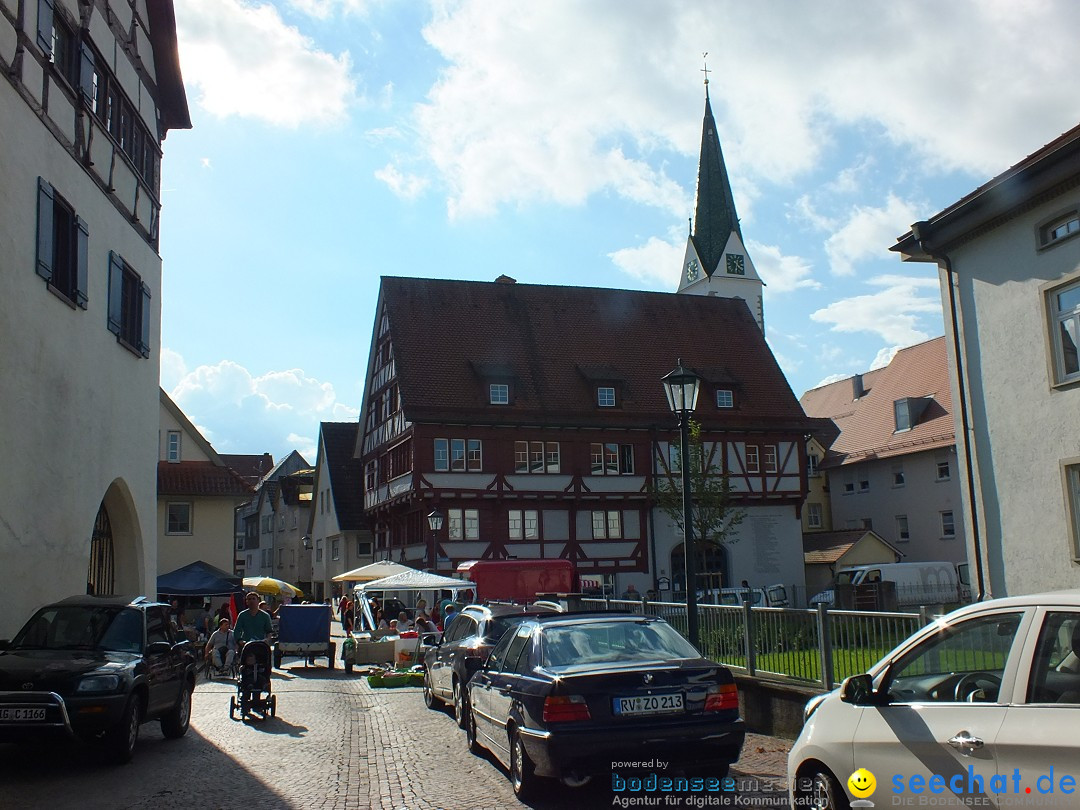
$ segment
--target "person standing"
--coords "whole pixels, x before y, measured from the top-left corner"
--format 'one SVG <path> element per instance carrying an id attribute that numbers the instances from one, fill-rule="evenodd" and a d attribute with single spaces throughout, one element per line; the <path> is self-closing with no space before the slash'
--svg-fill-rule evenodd
<path id="1" fill-rule="evenodd" d="M 241 644 L 256 640 L 263 641 L 268 640 L 273 631 L 272 621 L 269 613 L 260 609 L 260 598 L 255 592 L 248 592 L 245 597 L 246 609 L 240 612 L 237 618 L 235 629 L 235 636 Z"/>

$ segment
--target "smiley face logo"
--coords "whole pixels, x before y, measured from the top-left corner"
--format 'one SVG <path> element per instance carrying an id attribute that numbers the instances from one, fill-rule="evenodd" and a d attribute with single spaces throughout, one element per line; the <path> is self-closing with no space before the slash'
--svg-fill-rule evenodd
<path id="1" fill-rule="evenodd" d="M 847 782 L 848 788 L 852 795 L 858 798 L 868 798 L 873 794 L 876 788 L 876 780 L 873 773 L 863 767 L 851 774 Z"/>

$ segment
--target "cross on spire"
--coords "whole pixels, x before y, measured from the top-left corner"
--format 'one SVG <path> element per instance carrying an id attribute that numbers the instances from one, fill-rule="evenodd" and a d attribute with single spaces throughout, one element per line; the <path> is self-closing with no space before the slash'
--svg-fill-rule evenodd
<path id="1" fill-rule="evenodd" d="M 708 95 L 708 90 L 709 80 L 708 75 L 711 71 L 707 67 L 707 61 L 708 52 L 703 52 L 703 59 L 704 67 L 702 71 L 705 75 L 704 80 L 704 84 L 706 88 L 706 92 Z"/>

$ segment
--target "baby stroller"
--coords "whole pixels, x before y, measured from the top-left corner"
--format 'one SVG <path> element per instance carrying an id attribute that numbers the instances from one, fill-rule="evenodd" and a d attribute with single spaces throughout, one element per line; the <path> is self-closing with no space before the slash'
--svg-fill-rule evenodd
<path id="1" fill-rule="evenodd" d="M 264 716 L 276 716 L 276 696 L 272 695 L 271 672 L 271 650 L 269 645 L 262 641 L 251 641 L 244 646 L 239 656 L 239 673 L 237 677 L 237 695 L 230 698 L 230 719 L 236 719 L 236 712 L 239 707 L 241 719 L 246 718 L 252 710 Z"/>

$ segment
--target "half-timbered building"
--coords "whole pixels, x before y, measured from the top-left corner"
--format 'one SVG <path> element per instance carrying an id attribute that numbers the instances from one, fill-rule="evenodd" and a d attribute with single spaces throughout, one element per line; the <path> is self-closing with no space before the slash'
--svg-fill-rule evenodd
<path id="1" fill-rule="evenodd" d="M 677 419 L 668 408 L 660 379 L 681 362 L 704 380 L 695 417 L 702 426 L 704 456 L 713 475 L 729 474 L 738 507 L 747 510 L 733 542 L 720 546 L 700 542 L 698 571 L 708 574 L 698 585 L 711 587 L 739 582 L 804 584 L 800 512 L 807 491 L 805 438 L 817 422 L 806 417 L 763 337 L 762 283 L 746 253 L 709 101 L 706 95 L 695 223 L 688 242 L 678 294 L 522 284 L 504 275 L 492 282 L 383 277 L 377 307 L 355 456 L 363 464 L 365 512 L 374 535 L 374 557 L 449 572 L 465 559 L 567 558 L 586 583 L 674 592 L 683 590 L 683 539 L 681 530 L 651 497 L 657 477 L 679 477 L 671 444 L 678 443 Z M 426 517 L 436 510 L 444 516 L 442 529 L 433 532 Z"/>

